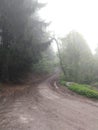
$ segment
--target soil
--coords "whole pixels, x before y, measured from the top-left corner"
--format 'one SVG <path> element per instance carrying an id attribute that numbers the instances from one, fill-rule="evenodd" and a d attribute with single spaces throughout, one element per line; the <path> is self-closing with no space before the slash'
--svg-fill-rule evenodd
<path id="1" fill-rule="evenodd" d="M 20 91 L 20 86 L 17 86 L 18 90 L 19 91 L 14 91 L 13 93 L 9 94 L 6 96 L 6 94 L 1 98 L 0 102 L 0 130 L 98 130 L 98 101 L 94 101 L 89 99 L 85 97 L 80 96 L 70 91 L 66 88 L 63 88 L 57 85 L 56 84 L 55 80 L 57 77 L 57 75 L 55 75 L 36 83 L 30 82 L 32 83 L 25 85 L 22 86 Z"/>

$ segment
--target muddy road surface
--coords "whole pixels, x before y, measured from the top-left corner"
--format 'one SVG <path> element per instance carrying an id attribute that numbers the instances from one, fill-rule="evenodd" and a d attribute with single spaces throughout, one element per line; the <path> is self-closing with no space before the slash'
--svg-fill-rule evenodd
<path id="1" fill-rule="evenodd" d="M 59 93 L 58 92 L 53 90 L 50 84 L 50 81 L 55 77 L 53 76 L 44 81 L 37 86 L 37 87 L 32 84 L 30 87 L 21 94 L 17 94 L 8 99 L 4 98 L 2 103 L 1 101 L 0 108 L 0 130 L 98 130 L 98 102 L 96 101 L 92 101 L 86 98 L 84 98 L 74 95 L 72 95 L 66 91 L 65 94 Z"/>

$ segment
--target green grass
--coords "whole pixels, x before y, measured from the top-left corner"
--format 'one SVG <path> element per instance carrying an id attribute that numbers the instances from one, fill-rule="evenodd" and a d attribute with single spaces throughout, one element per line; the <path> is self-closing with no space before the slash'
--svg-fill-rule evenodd
<path id="1" fill-rule="evenodd" d="M 78 94 L 86 96 L 86 97 L 98 99 L 98 91 L 91 86 L 89 85 L 84 84 L 72 83 L 68 85 L 67 86 L 67 82 L 62 79 L 60 79 L 60 84 L 64 86 L 69 87 L 67 88 L 74 92 Z"/>
<path id="2" fill-rule="evenodd" d="M 61 80 L 60 83 L 61 85 L 65 86 L 66 85 L 66 81 Z"/>
<path id="3" fill-rule="evenodd" d="M 59 83 L 64 86 L 66 85 L 65 77 L 62 73 L 62 75 L 60 75 L 60 78 Z"/>
<path id="4" fill-rule="evenodd" d="M 84 95 L 91 98 L 95 98 L 98 99 L 98 91 L 91 89 L 91 87 L 87 85 L 83 85 L 74 83 L 68 87 L 69 89 L 81 95 Z"/>

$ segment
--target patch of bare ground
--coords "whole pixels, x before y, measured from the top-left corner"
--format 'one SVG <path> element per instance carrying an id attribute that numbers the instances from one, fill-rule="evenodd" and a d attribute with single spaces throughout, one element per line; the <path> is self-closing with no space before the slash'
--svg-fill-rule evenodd
<path id="1" fill-rule="evenodd" d="M 19 93 L 20 92 L 21 94 L 24 89 L 28 89 L 28 87 L 31 87 L 29 86 L 33 84 L 36 85 L 43 80 L 47 78 L 45 77 L 48 77 L 48 74 L 47 76 L 41 75 L 30 75 L 27 79 L 23 80 L 19 83 L 1 83 L 0 86 L 0 98 L 5 97 L 7 97 L 16 94 L 14 93 Z"/>

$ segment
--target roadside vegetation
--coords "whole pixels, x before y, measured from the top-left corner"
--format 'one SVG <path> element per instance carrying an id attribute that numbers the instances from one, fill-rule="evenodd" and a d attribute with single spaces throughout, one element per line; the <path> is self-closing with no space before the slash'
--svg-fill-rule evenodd
<path id="1" fill-rule="evenodd" d="M 59 82 L 60 84 L 66 87 L 70 90 L 78 94 L 83 95 L 90 98 L 98 99 L 98 89 L 97 91 L 96 87 L 90 86 L 92 85 L 82 84 L 72 82 L 68 82 L 61 78 Z"/>
<path id="2" fill-rule="evenodd" d="M 68 87 L 69 89 L 81 95 L 84 95 L 91 98 L 95 98 L 98 99 L 98 91 L 92 89 L 92 87 L 87 85 L 83 85 L 74 83 Z"/>
<path id="3" fill-rule="evenodd" d="M 34 64 L 33 65 L 32 70 L 33 68 L 33 72 L 39 74 L 43 73 L 44 74 L 50 74 L 54 72 L 57 65 L 57 57 L 54 51 L 53 52 L 53 48 L 51 46 L 47 48 L 42 54 L 42 58 L 40 59 L 38 63 Z"/>
<path id="4" fill-rule="evenodd" d="M 89 47 L 86 41 L 81 34 L 75 31 L 71 31 L 66 37 L 60 38 L 60 44 L 59 48 L 60 58 L 61 68 L 63 68 L 62 71 L 62 75 L 60 79 L 60 84 L 65 85 L 63 86 L 68 86 L 68 90 L 69 89 L 79 94 L 87 96 L 87 97 L 96 98 L 98 99 L 98 47 L 96 48 L 95 53 L 92 53 L 92 52 Z"/>

